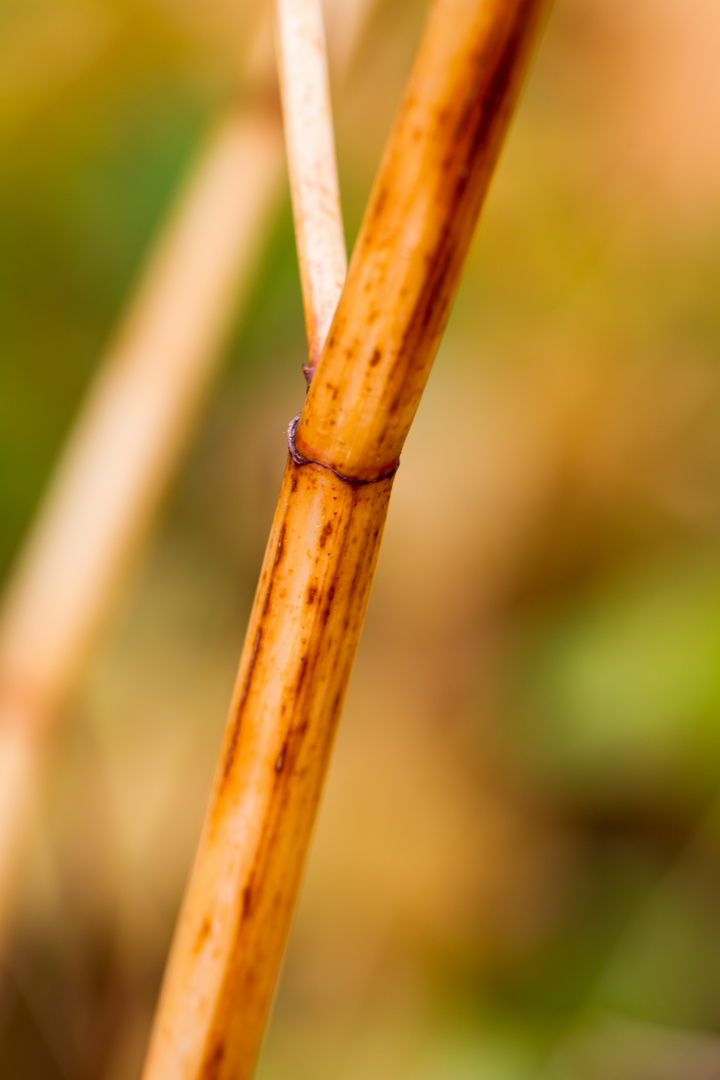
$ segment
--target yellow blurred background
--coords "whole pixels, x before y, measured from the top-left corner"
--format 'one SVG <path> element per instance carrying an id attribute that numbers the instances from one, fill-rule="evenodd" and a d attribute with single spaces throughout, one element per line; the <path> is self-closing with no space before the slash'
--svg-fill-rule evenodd
<path id="1" fill-rule="evenodd" d="M 720 1077 L 720 92 L 720 5 L 708 0 L 556 0 L 471 253 L 455 308 L 398 474 L 378 572 L 258 1080 L 699 1080 Z M 137 1076 L 177 908 L 198 833 L 248 612 L 285 459 L 284 427 L 302 403 L 305 340 L 288 196 L 247 302 L 238 314 L 220 379 L 150 540 L 52 747 L 0 994 L 0 1076 L 9 1080 L 132 1080 Z M 242 0 L 3 0 L 0 17 L 0 570 L 7 575 L 87 385 L 109 342 L 151 241 L 218 110 L 236 93 L 258 6 Z M 421 0 L 378 0 L 350 73 L 334 94 L 337 141 L 348 242 L 352 242 L 426 10 Z M 328 34 L 342 36 L 343 12 Z"/>

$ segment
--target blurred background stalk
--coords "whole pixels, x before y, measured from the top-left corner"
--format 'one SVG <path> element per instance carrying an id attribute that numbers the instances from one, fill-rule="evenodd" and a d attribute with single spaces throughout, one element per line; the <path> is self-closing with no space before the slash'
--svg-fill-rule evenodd
<path id="1" fill-rule="evenodd" d="M 264 101 L 255 108 L 236 107 L 217 124 L 153 257 L 119 339 L 102 366 L 71 436 L 8 590 L 0 624 L 0 919 L 3 934 L 13 893 L 13 879 L 28 799 L 34 787 L 39 758 L 51 724 L 56 720 L 76 682 L 92 642 L 111 609 L 118 585 L 172 474 L 215 367 L 219 348 L 241 289 L 246 289 L 279 192 L 282 149 L 278 120 Z"/>
<path id="2" fill-rule="evenodd" d="M 117 590 L 175 470 L 218 364 L 221 346 L 240 302 L 247 294 L 279 200 L 283 154 L 279 116 L 273 86 L 269 58 L 251 57 L 251 74 L 241 102 L 228 109 L 213 128 L 150 259 L 116 342 L 99 368 L 7 589 L 0 618 L 0 941 L 5 934 L 12 905 L 17 867 L 40 761 L 51 725 L 58 719 L 84 665 L 91 646 L 112 609 Z M 259 37 L 256 52 L 261 55 L 264 43 Z"/>

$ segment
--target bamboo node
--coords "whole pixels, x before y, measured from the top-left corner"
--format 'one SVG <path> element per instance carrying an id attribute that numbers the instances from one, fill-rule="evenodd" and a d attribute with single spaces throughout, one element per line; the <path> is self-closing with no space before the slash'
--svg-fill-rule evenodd
<path id="1" fill-rule="evenodd" d="M 343 482 L 353 487 L 363 486 L 380 482 L 394 476 L 400 465 L 399 459 L 392 468 L 374 478 L 366 479 L 360 479 L 345 475 L 326 462 L 303 455 L 297 448 L 295 442 L 295 436 L 301 413 L 291 420 L 287 430 L 288 449 L 292 458 L 296 465 L 301 466 L 309 464 L 316 464 L 330 471 Z"/>

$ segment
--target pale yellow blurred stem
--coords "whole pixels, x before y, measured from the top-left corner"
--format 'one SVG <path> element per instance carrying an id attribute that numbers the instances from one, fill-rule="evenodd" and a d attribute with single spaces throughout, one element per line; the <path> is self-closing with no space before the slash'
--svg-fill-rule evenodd
<path id="1" fill-rule="evenodd" d="M 44 736 L 68 697 L 95 634 L 112 605 L 116 585 L 165 488 L 219 356 L 219 349 L 242 292 L 246 289 L 281 189 L 283 157 L 279 112 L 262 104 L 248 109 L 235 108 L 217 124 L 154 253 L 124 325 L 89 394 L 12 579 L 0 619 L 0 940 L 12 897 L 16 858 Z"/>
<path id="2" fill-rule="evenodd" d="M 275 0 L 276 43 L 290 184 L 310 361 L 305 369 L 309 381 L 318 362 L 344 282 L 347 264 L 336 161 L 322 8 L 319 0 Z"/>
<path id="3" fill-rule="evenodd" d="M 362 626 L 387 509 L 394 469 L 427 377 L 520 84 L 544 0 L 435 0 L 408 86 L 371 198 L 327 344 L 311 384 L 286 472 L 257 591 L 203 831 L 174 940 L 144 1073 L 144 1080 L 246 1080 L 251 1076 L 269 1009 L 327 763 Z"/>

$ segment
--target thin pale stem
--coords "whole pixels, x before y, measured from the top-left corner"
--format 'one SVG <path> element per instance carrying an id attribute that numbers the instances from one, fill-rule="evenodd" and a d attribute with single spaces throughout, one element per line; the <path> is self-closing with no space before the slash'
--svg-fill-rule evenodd
<path id="1" fill-rule="evenodd" d="M 174 940 L 143 1080 L 249 1080 L 265 1025 L 330 752 L 364 618 L 392 484 L 389 472 L 396 462 L 432 362 L 464 258 L 517 95 L 544 0 L 435 0 L 406 94 L 378 175 L 327 345 L 310 388 L 289 459 L 255 599 L 204 827 Z"/>
<path id="2" fill-rule="evenodd" d="M 345 278 L 347 263 L 335 152 L 323 15 L 320 0 L 275 0 L 277 53 L 290 184 L 308 343 L 309 360 L 304 369 L 309 383 L 325 342 Z"/>

